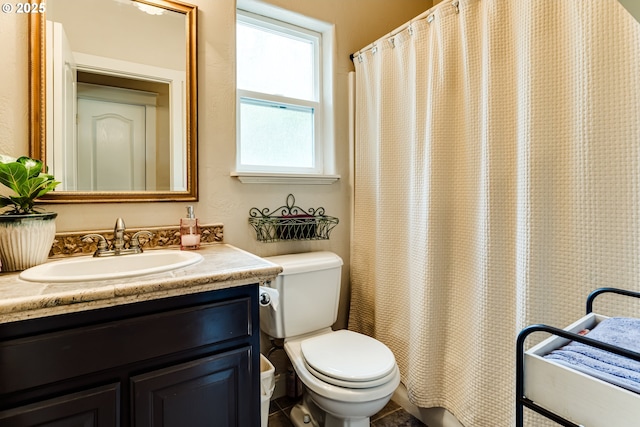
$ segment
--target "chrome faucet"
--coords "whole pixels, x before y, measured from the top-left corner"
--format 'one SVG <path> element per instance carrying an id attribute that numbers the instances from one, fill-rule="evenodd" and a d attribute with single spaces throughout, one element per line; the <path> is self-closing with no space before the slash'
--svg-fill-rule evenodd
<path id="1" fill-rule="evenodd" d="M 146 236 L 148 241 L 154 234 L 145 230 L 137 231 L 132 237 L 128 248 L 126 248 L 125 235 L 125 224 L 122 218 L 118 218 L 114 227 L 114 234 L 113 243 L 109 245 L 106 238 L 99 234 L 91 233 L 82 237 L 82 241 L 89 242 L 94 240 L 92 239 L 97 239 L 98 243 L 97 248 L 93 255 L 94 257 L 117 256 L 122 255 L 142 253 L 143 250 L 139 240 L 140 236 Z"/>

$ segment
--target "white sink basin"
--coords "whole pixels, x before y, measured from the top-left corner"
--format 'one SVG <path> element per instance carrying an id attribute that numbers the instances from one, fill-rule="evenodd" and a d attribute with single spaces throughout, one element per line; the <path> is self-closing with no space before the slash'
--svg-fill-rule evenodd
<path id="1" fill-rule="evenodd" d="M 104 280 L 144 275 L 168 271 L 188 266 L 199 262 L 203 259 L 202 255 L 191 251 L 169 250 L 150 250 L 143 253 L 104 257 L 80 257 L 51 262 L 32 267 L 20 273 L 19 277 L 24 280 L 36 282 L 71 282 Z"/>

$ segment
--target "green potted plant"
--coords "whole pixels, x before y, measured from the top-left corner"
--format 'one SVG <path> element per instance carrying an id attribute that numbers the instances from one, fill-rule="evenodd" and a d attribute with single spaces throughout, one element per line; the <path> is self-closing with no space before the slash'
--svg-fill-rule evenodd
<path id="1" fill-rule="evenodd" d="M 47 174 L 42 161 L 24 156 L 16 158 L 0 154 L 0 183 L 16 194 L 9 195 L 0 195 L 0 208 L 9 208 L 0 214 L 0 260 L 2 272 L 23 270 L 46 261 L 55 236 L 55 219 L 58 213 L 44 212 L 35 207 L 35 200 L 53 189 L 59 184 L 52 175 Z"/>

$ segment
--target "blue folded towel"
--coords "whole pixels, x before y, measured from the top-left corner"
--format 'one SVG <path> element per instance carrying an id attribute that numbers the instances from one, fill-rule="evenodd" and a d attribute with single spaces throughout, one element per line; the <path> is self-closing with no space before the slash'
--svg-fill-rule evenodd
<path id="1" fill-rule="evenodd" d="M 546 358 L 584 373 L 640 394 L 640 362 L 592 347 L 587 345 L 572 341 L 565 346 L 555 350 L 544 356 Z M 609 318 L 602 321 L 587 334 L 589 338 L 640 353 L 640 319 L 630 318 Z"/>

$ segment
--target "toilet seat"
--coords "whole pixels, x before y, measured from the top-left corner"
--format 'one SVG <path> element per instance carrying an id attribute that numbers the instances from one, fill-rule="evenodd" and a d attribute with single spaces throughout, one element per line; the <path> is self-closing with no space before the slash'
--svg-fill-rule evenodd
<path id="1" fill-rule="evenodd" d="M 393 371 L 383 377 L 370 381 L 347 381 L 327 376 L 319 372 L 312 367 L 303 359 L 304 364 L 307 369 L 313 376 L 326 383 L 345 388 L 356 389 L 362 389 L 376 387 L 387 383 L 392 380 L 396 373 Z"/>
<path id="2" fill-rule="evenodd" d="M 340 330 L 302 340 L 300 346 L 304 364 L 308 371 L 317 378 L 330 384 L 348 388 L 366 388 L 375 387 L 389 382 L 396 373 L 396 362 L 392 352 L 386 345 L 368 336 L 347 330 Z"/>

